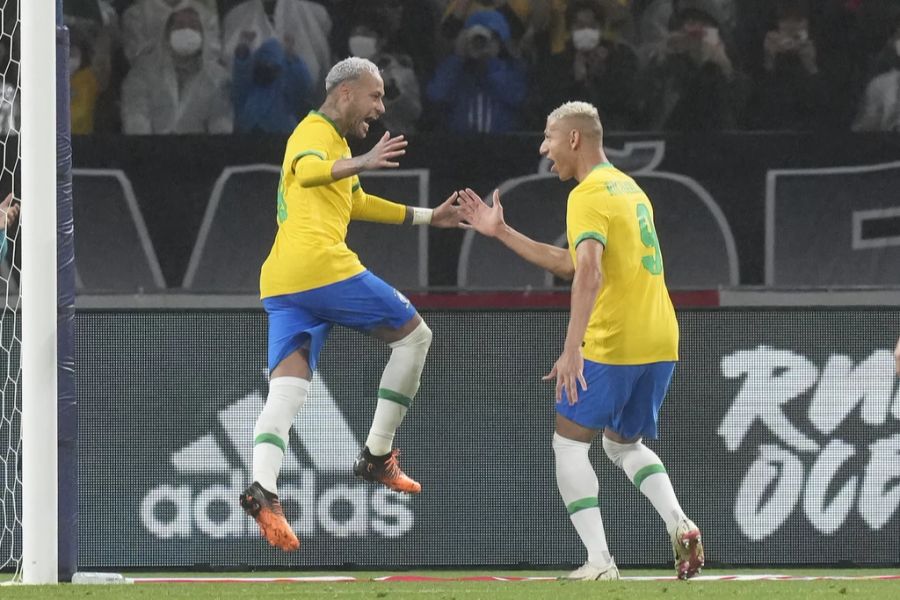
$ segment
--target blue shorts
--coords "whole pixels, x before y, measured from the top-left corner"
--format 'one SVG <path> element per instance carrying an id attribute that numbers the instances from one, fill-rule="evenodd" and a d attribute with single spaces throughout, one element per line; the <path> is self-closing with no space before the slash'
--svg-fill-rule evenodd
<path id="1" fill-rule="evenodd" d="M 661 362 L 639 365 L 612 365 L 584 360 L 584 377 L 588 387 L 584 391 L 579 386 L 578 401 L 570 406 L 564 389 L 561 402 L 556 404 L 557 413 L 578 424 L 591 429 L 609 429 L 628 439 L 640 437 L 655 439 L 658 433 L 658 415 L 674 371 L 675 362 Z"/>
<path id="2" fill-rule="evenodd" d="M 379 327 L 400 328 L 417 314 L 415 309 L 404 295 L 370 272 L 365 271 L 348 279 L 311 290 L 265 298 L 262 302 L 268 314 L 268 366 L 270 373 L 288 355 L 302 347 L 309 347 L 309 368 L 315 369 L 319 353 L 332 326 L 336 324 L 366 332 Z"/>

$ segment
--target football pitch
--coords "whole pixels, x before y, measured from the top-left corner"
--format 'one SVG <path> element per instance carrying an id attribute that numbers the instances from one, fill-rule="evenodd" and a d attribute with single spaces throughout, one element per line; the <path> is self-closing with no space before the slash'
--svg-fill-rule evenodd
<path id="1" fill-rule="evenodd" d="M 148 599 L 166 598 L 205 599 L 252 598 L 257 599 L 278 598 L 396 599 L 417 598 L 448 600 L 487 599 L 491 600 L 534 599 L 568 600 L 596 596 L 609 600 L 702 598 L 709 599 L 739 599 L 792 600 L 829 598 L 892 599 L 900 597 L 900 570 L 869 569 L 815 570 L 778 569 L 758 570 L 736 569 L 708 569 L 701 578 L 685 582 L 670 579 L 671 571 L 622 570 L 623 580 L 615 582 L 571 582 L 554 580 L 561 571 L 415 571 L 398 573 L 341 571 L 332 572 L 180 573 L 126 573 L 135 583 L 114 585 L 3 586 L 0 590 L 2 600 L 67 598 L 114 599 Z"/>

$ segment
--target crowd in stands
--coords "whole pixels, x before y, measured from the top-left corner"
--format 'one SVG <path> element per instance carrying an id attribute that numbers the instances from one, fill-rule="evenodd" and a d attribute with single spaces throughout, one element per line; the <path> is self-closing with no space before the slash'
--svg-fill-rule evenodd
<path id="1" fill-rule="evenodd" d="M 383 71 L 387 112 L 381 125 L 392 132 L 445 131 L 456 133 L 493 133 L 542 130 L 546 113 L 565 100 L 582 99 L 596 104 L 609 131 L 778 130 L 900 131 L 900 1 L 886 0 L 65 0 L 64 9 L 72 40 L 70 66 L 73 133 L 166 134 L 252 132 L 287 133 L 324 98 L 324 78 L 332 62 L 351 54 L 372 59 Z"/>

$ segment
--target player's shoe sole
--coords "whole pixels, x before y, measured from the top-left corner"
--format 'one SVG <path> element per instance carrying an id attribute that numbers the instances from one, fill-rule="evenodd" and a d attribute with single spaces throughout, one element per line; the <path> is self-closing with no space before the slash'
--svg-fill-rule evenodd
<path id="1" fill-rule="evenodd" d="M 246 513 L 255 520 L 263 537 L 273 546 L 287 552 L 299 550 L 300 542 L 285 517 L 278 496 L 267 491 L 257 482 L 253 482 L 240 496 L 239 500 L 241 506 Z"/>
<path id="2" fill-rule="evenodd" d="M 678 579 L 685 580 L 699 574 L 705 563 L 704 549 L 700 530 L 690 519 L 685 519 L 680 522 L 672 536 L 673 551 L 675 556 L 675 567 Z"/>
<path id="3" fill-rule="evenodd" d="M 373 456 L 365 446 L 354 463 L 353 470 L 356 476 L 365 480 L 382 484 L 394 491 L 411 494 L 417 494 L 421 492 L 422 486 L 417 482 L 406 475 L 400 468 L 398 458 L 400 450 L 394 449 L 386 456 Z"/>

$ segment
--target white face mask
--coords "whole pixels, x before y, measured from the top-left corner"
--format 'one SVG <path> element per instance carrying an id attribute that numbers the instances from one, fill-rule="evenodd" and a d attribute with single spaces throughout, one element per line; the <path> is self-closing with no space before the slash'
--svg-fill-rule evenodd
<path id="1" fill-rule="evenodd" d="M 598 46 L 601 36 L 600 30 L 595 28 L 580 28 L 572 31 L 571 35 L 573 44 L 576 50 L 583 51 L 592 50 Z"/>
<path id="2" fill-rule="evenodd" d="M 371 59 L 377 53 L 377 41 L 374 37 L 359 35 L 349 37 L 348 44 L 351 55 L 367 59 Z"/>
<path id="3" fill-rule="evenodd" d="M 201 49 L 203 40 L 202 35 L 196 30 L 189 28 L 183 28 L 170 31 L 169 41 L 173 51 L 178 55 L 183 56 L 189 56 L 194 54 Z"/>
<path id="4" fill-rule="evenodd" d="M 80 54 L 74 54 L 69 57 L 69 75 L 73 74 L 78 71 L 81 65 L 82 58 Z"/>

